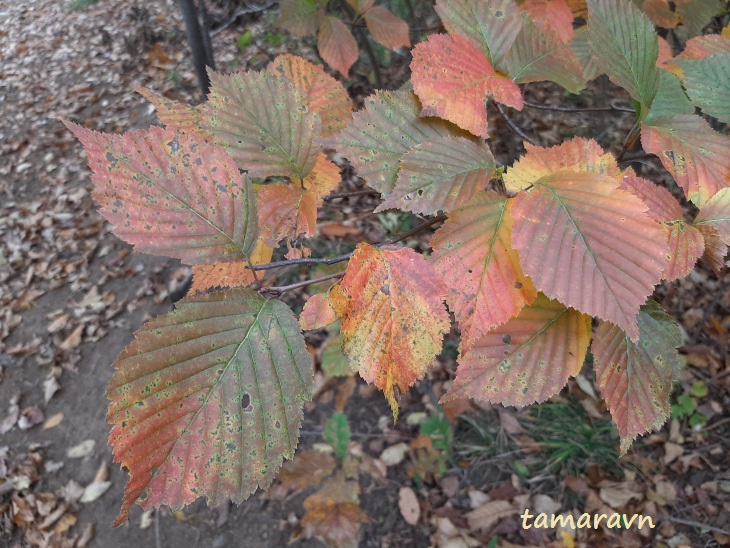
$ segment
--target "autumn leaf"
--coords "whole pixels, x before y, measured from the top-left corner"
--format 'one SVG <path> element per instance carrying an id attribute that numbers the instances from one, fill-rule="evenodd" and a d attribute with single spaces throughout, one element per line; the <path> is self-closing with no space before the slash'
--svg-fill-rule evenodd
<path id="1" fill-rule="evenodd" d="M 391 194 L 396 182 L 401 158 L 416 145 L 432 138 L 448 136 L 455 127 L 442 120 L 431 118 L 419 118 L 420 105 L 415 95 L 409 91 L 378 91 L 364 100 L 364 108 L 354 114 L 352 120 L 342 132 L 336 136 L 323 141 L 324 146 L 335 149 L 346 157 L 368 185 L 385 195 Z"/>
<path id="2" fill-rule="evenodd" d="M 358 539 L 360 526 L 370 521 L 367 514 L 359 505 L 359 484 L 354 481 L 346 481 L 343 477 L 338 476 L 324 481 L 320 490 L 306 498 L 303 503 L 305 512 L 301 522 L 308 537 L 316 536 L 327 540 L 338 547 L 346 546 L 354 539 Z"/>
<path id="3" fill-rule="evenodd" d="M 225 76 L 210 71 L 211 89 L 209 100 L 212 117 L 205 128 L 213 134 L 217 143 L 225 147 L 240 167 L 256 177 L 283 176 L 301 180 L 312 171 L 321 149 L 314 141 L 320 136 L 321 120 L 315 111 L 306 107 L 304 94 L 288 80 L 267 72 L 243 72 Z"/>
<path id="4" fill-rule="evenodd" d="M 347 2 L 355 11 L 357 15 L 362 15 L 373 6 L 375 0 L 347 0 Z"/>
<path id="5" fill-rule="evenodd" d="M 270 73 L 284 77 L 291 81 L 301 92 L 303 103 L 320 115 L 322 126 L 322 136 L 327 137 L 336 133 L 345 127 L 351 118 L 352 114 L 352 104 L 348 94 L 343 85 L 325 72 L 322 66 L 313 64 L 298 56 L 287 54 L 279 56 L 272 61 L 267 68 Z"/>
<path id="6" fill-rule="evenodd" d="M 306 302 L 300 315 L 299 320 L 302 330 L 315 330 L 330 325 L 339 319 L 339 316 L 333 307 L 330 299 L 329 292 L 312 295 Z"/>
<path id="7" fill-rule="evenodd" d="M 535 26 L 527 16 L 523 17 L 521 30 L 509 51 L 504 56 L 501 68 L 517 83 L 527 83 L 541 81 L 554 81 L 572 93 L 579 93 L 585 86 L 582 76 L 583 72 L 579 61 L 568 44 L 561 41 L 556 33 L 549 28 L 541 29 Z"/>
<path id="8" fill-rule="evenodd" d="M 644 11 L 653 24 L 659 27 L 668 29 L 675 28 L 679 22 L 679 16 L 676 12 L 670 11 L 669 0 L 645 0 L 643 8 Z"/>
<path id="9" fill-rule="evenodd" d="M 705 237 L 706 245 L 705 250 L 707 258 L 715 271 L 719 273 L 724 265 L 724 258 L 730 245 L 730 188 L 724 188 L 707 201 L 698 214 L 693 224 Z"/>
<path id="10" fill-rule="evenodd" d="M 721 0 L 674 0 L 675 9 L 679 16 L 682 26 L 686 31 L 690 38 L 702 34 L 704 28 L 711 20 L 715 16 L 723 12 L 725 5 Z"/>
<path id="11" fill-rule="evenodd" d="M 590 52 L 588 41 L 588 28 L 584 26 L 575 30 L 573 40 L 568 44 L 575 55 L 581 67 L 583 80 L 587 82 L 593 80 L 604 73 L 598 66 Z"/>
<path id="12" fill-rule="evenodd" d="M 278 21 L 278 25 L 299 37 L 304 37 L 316 33 L 324 17 L 324 10 L 329 0 L 281 0 L 279 8 L 280 14 Z"/>
<path id="13" fill-rule="evenodd" d="M 521 23 L 521 17 L 515 2 L 511 0 L 484 0 L 476 2 L 472 0 L 438 0 L 434 7 L 445 27 L 451 35 L 459 35 L 464 37 L 483 52 L 489 59 L 492 66 L 498 66 L 502 58 L 510 49 L 520 31 Z"/>
<path id="14" fill-rule="evenodd" d="M 623 179 L 620 189 L 628 191 L 638 197 L 647 205 L 647 215 L 658 223 L 666 236 L 669 252 L 668 258 L 669 262 L 662 275 L 668 282 L 688 275 L 693 269 L 698 259 L 702 256 L 704 249 L 704 239 L 699 230 L 685 222 L 681 206 L 667 189 L 658 186 L 652 182 L 629 173 Z"/>
<path id="15" fill-rule="evenodd" d="M 441 351 L 443 334 L 449 331 L 450 320 L 442 299 L 447 290 L 430 264 L 419 254 L 408 248 L 384 246 L 379 249 L 361 242 L 352 255 L 343 279 L 330 290 L 332 306 L 342 318 L 341 332 L 343 353 L 349 357 L 351 365 L 368 382 L 373 383 L 385 393 L 397 420 L 398 410 L 395 388 L 403 392 L 418 380 L 432 364 L 435 357 Z"/>
<path id="16" fill-rule="evenodd" d="M 428 40 L 417 45 L 413 50 L 413 60 L 411 64 L 413 87 L 423 106 L 420 116 L 439 116 L 476 135 L 487 138 L 487 117 L 484 102 L 488 96 L 496 101 L 520 110 L 524 104 L 520 88 L 511 80 L 496 73 L 486 55 L 465 38 L 458 35 L 431 35 Z"/>
<path id="17" fill-rule="evenodd" d="M 542 31 L 548 29 L 554 32 L 563 43 L 569 43 L 573 38 L 574 34 L 573 23 L 574 17 L 572 12 L 565 0 L 527 0 L 519 6 L 520 10 L 528 14 L 536 27 Z"/>
<path id="18" fill-rule="evenodd" d="M 600 322 L 591 348 L 595 360 L 596 379 L 621 437 L 621 449 L 624 454 L 635 438 L 648 431 L 659 428 L 669 417 L 669 399 L 673 389 L 673 382 L 678 378 L 680 365 L 677 349 L 683 342 L 681 330 L 671 317 L 654 301 L 649 300 L 638 315 L 639 339 L 635 343 L 619 328 L 607 322 Z"/>
<path id="19" fill-rule="evenodd" d="M 316 229 L 317 209 L 317 202 L 315 194 L 293 184 L 283 183 L 273 183 L 262 186 L 258 193 L 260 235 L 261 239 L 268 245 L 275 248 L 283 238 L 295 239 L 302 234 L 306 237 L 313 237 Z"/>
<path id="20" fill-rule="evenodd" d="M 519 254 L 524 273 L 530 277 L 538 290 L 568 306 L 619 325 L 634 339 L 639 336 L 635 318 L 640 306 L 652 292 L 667 264 L 667 243 L 660 225 L 647 216 L 647 206 L 637 197 L 618 189 L 620 181 L 610 175 L 616 164 L 601 154 L 595 141 L 575 140 L 552 148 L 529 147 L 527 154 L 508 171 L 508 186 L 521 186 L 531 180 L 533 187 L 515 198 L 510 211 L 515 220 L 511 241 Z M 585 145 L 584 158 L 597 158 L 595 163 L 575 163 L 567 170 L 539 172 L 539 166 L 559 166 L 567 157 L 575 156 L 580 145 Z"/>
<path id="21" fill-rule="evenodd" d="M 208 114 L 205 109 L 205 104 L 195 107 L 163 97 L 147 89 L 137 86 L 132 89 L 145 97 L 156 108 L 158 119 L 169 128 L 177 130 L 183 133 L 192 133 L 197 135 L 208 141 L 213 141 L 213 135 L 203 128 L 203 120 Z"/>
<path id="22" fill-rule="evenodd" d="M 435 233 L 429 243 L 434 250 L 431 260 L 435 268 L 448 288 L 446 300 L 459 325 L 463 349 L 468 350 L 476 341 L 497 326 L 504 323 L 535 299 L 536 291 L 530 279 L 523 275 L 518 256 L 511 244 L 512 219 L 507 209 L 507 200 L 489 190 L 477 195 L 465 206 L 451 213 L 443 225 Z"/>
<path id="23" fill-rule="evenodd" d="M 375 213 L 393 208 L 424 214 L 434 214 L 440 211 L 449 211 L 464 205 L 478 192 L 486 187 L 494 174 L 496 166 L 488 145 L 459 137 L 448 136 L 434 138 L 417 145 L 403 156 L 400 162 L 400 169 L 394 190 L 381 205 L 375 209 Z"/>
<path id="24" fill-rule="evenodd" d="M 236 289 L 187 298 L 179 302 L 176 310 L 146 323 L 135 335 L 135 341 L 126 347 L 114 363 L 115 373 L 107 389 L 110 402 L 107 419 L 113 426 L 110 436 L 115 460 L 130 470 L 130 479 L 126 487 L 123 506 L 114 526 L 126 521 L 130 506 L 136 502 L 146 510 L 165 504 L 176 510 L 204 495 L 211 506 L 230 500 L 240 503 L 259 487 L 270 485 L 284 458 L 291 458 L 297 445 L 304 401 L 311 398 L 313 376 L 311 362 L 295 317 L 286 305 L 278 301 L 266 299 L 253 290 Z"/>
<path id="25" fill-rule="evenodd" d="M 468 397 L 483 401 L 520 406 L 543 401 L 560 391 L 570 377 L 578 374 L 583 364 L 591 336 L 591 318 L 539 293 L 533 303 L 523 308 L 517 317 L 491 331 L 477 340 L 472 347 L 459 358 L 454 384 L 442 398 L 442 402 Z"/>
<path id="26" fill-rule="evenodd" d="M 330 454 L 312 450 L 305 450 L 296 454 L 293 459 L 283 463 L 278 479 L 281 483 L 281 487 L 287 492 L 292 490 L 300 492 L 319 484 L 327 478 L 336 469 L 336 459 Z"/>
<path id="27" fill-rule="evenodd" d="M 389 49 L 396 49 L 402 47 L 410 47 L 411 43 L 410 41 L 408 25 L 404 20 L 396 16 L 387 9 L 381 6 L 374 6 L 365 11 L 364 16 L 367 28 L 378 43 Z"/>
<path id="28" fill-rule="evenodd" d="M 193 282 L 186 296 L 191 296 L 218 287 L 245 287 L 253 283 L 255 279 L 247 261 L 221 263 L 206 265 L 196 265 L 192 267 Z M 257 265 L 270 262 L 273 252 L 272 248 L 259 239 L 249 258 L 251 264 Z"/>
<path id="29" fill-rule="evenodd" d="M 326 16 L 323 20 L 319 28 L 318 37 L 318 50 L 323 60 L 329 65 L 346 77 L 348 77 L 351 66 L 357 61 L 359 54 L 356 40 L 349 29 L 338 17 Z"/>
<path id="30" fill-rule="evenodd" d="M 706 121 L 697 115 L 688 114 L 656 119 L 641 125 L 641 142 L 645 151 L 657 155 L 666 169 L 671 173 L 690 201 L 700 208 L 714 195 L 722 189 L 730 186 L 730 136 L 715 132 Z"/>
<path id="31" fill-rule="evenodd" d="M 85 146 L 95 187 L 93 193 L 103 217 L 116 226 L 114 233 L 123 240 L 133 245 L 140 252 L 178 258 L 191 265 L 243 260 L 254 249 L 257 237 L 256 205 L 252 187 L 248 178 L 240 174 L 234 162 L 222 149 L 193 134 L 180 134 L 170 129 L 151 127 L 149 132 L 135 131 L 120 135 L 109 135 L 95 132 L 69 122 L 64 123 Z"/>

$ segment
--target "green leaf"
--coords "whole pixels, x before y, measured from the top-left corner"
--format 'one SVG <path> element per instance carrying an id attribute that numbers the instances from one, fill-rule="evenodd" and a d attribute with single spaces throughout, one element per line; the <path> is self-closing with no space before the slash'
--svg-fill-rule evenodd
<path id="1" fill-rule="evenodd" d="M 659 50 L 657 35 L 649 18 L 629 0 L 588 0 L 589 15 L 588 20 L 588 43 L 597 65 L 606 73 L 611 81 L 628 91 L 632 98 L 638 101 L 646 108 L 650 106 L 657 92 L 659 76 L 656 66 Z"/>
<path id="2" fill-rule="evenodd" d="M 690 394 L 694 397 L 699 398 L 706 397 L 709 393 L 708 387 L 704 381 L 696 381 L 692 386 L 690 390 Z"/>
<path id="3" fill-rule="evenodd" d="M 338 334 L 337 336 L 329 339 L 325 344 L 321 359 L 321 366 L 324 373 L 329 377 L 340 377 L 352 375 L 353 373 L 347 358 L 342 352 L 341 347 L 342 342 L 341 338 Z M 336 330 L 339 332 L 339 328 Z"/>
<path id="4" fill-rule="evenodd" d="M 442 408 L 438 408 L 436 412 L 423 420 L 420 425 L 420 434 L 431 438 L 433 447 L 438 450 L 450 453 L 452 445 L 452 431 L 446 415 Z"/>
<path id="5" fill-rule="evenodd" d="M 311 361 L 296 319 L 290 309 L 282 302 L 266 299 L 250 289 L 236 289 L 187 298 L 179 302 L 176 310 L 146 323 L 135 335 L 135 341 L 126 347 L 114 363 L 115 373 L 106 391 L 110 401 L 107 419 L 113 426 L 110 437 L 115 460 L 130 471 L 130 479 L 126 487 L 123 506 L 114 526 L 126 521 L 130 506 L 136 502 L 146 510 L 165 504 L 175 509 L 191 503 L 201 496 L 207 497 L 209 505 L 218 505 L 228 500 L 240 503 L 259 487 L 265 488 L 271 483 L 284 458 L 291 458 L 297 445 L 304 401 L 311 399 L 313 382 Z"/>
<path id="6" fill-rule="evenodd" d="M 562 42 L 551 29 L 539 29 L 527 15 L 523 15 L 521 31 L 511 47 L 504 57 L 499 67 L 507 72 L 516 83 L 527 83 L 541 81 L 552 81 L 559 84 L 571 93 L 579 93 L 585 86 L 581 64 L 573 51 L 568 44 Z"/>
<path id="7" fill-rule="evenodd" d="M 636 437 L 650 430 L 659 428 L 668 418 L 670 410 L 669 400 L 674 382 L 679 376 L 680 363 L 677 349 L 683 342 L 681 330 L 674 320 L 654 301 L 649 300 L 642 308 L 638 316 L 639 338 L 635 343 L 619 328 L 607 322 L 600 323 L 592 346 L 597 382 L 621 436 L 621 449 L 624 454 Z"/>
<path id="8" fill-rule="evenodd" d="M 697 60 L 678 60 L 674 61 L 682 68 L 684 75 L 683 84 L 693 104 L 701 109 L 703 113 L 717 118 L 721 122 L 730 123 L 730 53 L 724 54 L 717 54 Z"/>
<path id="9" fill-rule="evenodd" d="M 569 45 L 579 62 L 582 70 L 583 80 L 588 81 L 593 80 L 604 73 L 597 65 L 590 51 L 588 43 L 588 30 L 586 25 L 575 30 L 573 38 Z"/>
<path id="10" fill-rule="evenodd" d="M 237 42 L 239 48 L 244 49 L 252 42 L 253 36 L 250 30 L 247 30 L 245 33 L 241 34 Z"/>
<path id="11" fill-rule="evenodd" d="M 402 157 L 397 182 L 392 194 L 374 211 L 378 212 L 393 208 L 424 214 L 434 214 L 440 211 L 449 211 L 465 205 L 475 194 L 487 186 L 495 171 L 494 159 L 488 145 L 460 137 L 446 136 L 434 138 L 417 145 Z"/>
<path id="12" fill-rule="evenodd" d="M 657 119 L 682 114 L 694 114 L 695 110 L 676 75 L 669 71 L 661 69 L 659 71 L 659 81 L 657 93 L 648 112 L 645 123 L 650 124 Z"/>
<path id="13" fill-rule="evenodd" d="M 704 27 L 708 25 L 713 17 L 721 13 L 725 8 L 725 3 L 721 0 L 674 0 L 675 8 L 680 17 L 681 24 L 686 31 L 688 37 L 693 37 L 702 34 Z"/>
<path id="14" fill-rule="evenodd" d="M 223 149 L 207 142 L 197 135 L 177 133 L 173 130 L 152 126 L 148 132 L 137 131 L 118 136 L 98 133 L 69 122 L 64 122 L 86 148 L 95 187 L 93 193 L 103 217 L 116 226 L 113 233 L 136 248 L 140 252 L 178 258 L 187 264 L 194 265 L 245 260 L 255 247 L 257 236 L 257 216 L 254 192 L 248 177 L 241 176 L 234 162 Z"/>
<path id="15" fill-rule="evenodd" d="M 333 414 L 326 424 L 323 433 L 323 437 L 334 449 L 336 454 L 340 460 L 345 459 L 348 454 L 348 447 L 351 437 L 351 433 L 347 417 L 344 413 L 338 411 Z"/>
<path id="16" fill-rule="evenodd" d="M 521 25 L 521 15 L 518 10 L 516 3 L 510 0 L 437 0 L 435 9 L 449 33 L 461 35 L 478 47 L 488 56 L 493 66 L 497 66 L 501 60 L 511 47 L 520 31 Z"/>
<path id="17" fill-rule="evenodd" d="M 225 147 L 241 168 L 247 170 L 253 177 L 285 176 L 300 180 L 307 176 L 315 165 L 320 148 L 315 142 L 321 131 L 321 121 L 317 113 L 306 106 L 302 92 L 287 80 L 266 72 L 244 72 L 226 76 L 210 71 L 211 91 L 209 99 L 212 115 L 207 129 L 213 134 L 217 143 Z"/>
<path id="18" fill-rule="evenodd" d="M 352 120 L 344 130 L 336 136 L 323 141 L 324 145 L 335 149 L 342 154 L 352 163 L 358 174 L 373 188 L 386 195 L 392 192 L 397 180 L 400 160 L 407 152 L 417 145 L 435 137 L 444 137 L 449 135 L 454 127 L 443 120 L 419 117 L 421 107 L 415 95 L 411 91 L 402 90 L 398 91 L 379 91 L 365 99 L 365 108 L 354 114 Z"/>

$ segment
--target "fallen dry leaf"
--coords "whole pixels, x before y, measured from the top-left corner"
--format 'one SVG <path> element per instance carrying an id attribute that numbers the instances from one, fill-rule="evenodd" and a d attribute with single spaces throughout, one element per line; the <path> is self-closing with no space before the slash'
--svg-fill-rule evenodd
<path id="1" fill-rule="evenodd" d="M 43 430 L 47 430 L 55 427 L 60 424 L 64 417 L 63 411 L 53 415 L 47 419 L 43 425 Z"/>
<path id="2" fill-rule="evenodd" d="M 400 443 L 387 448 L 381 453 L 379 460 L 387 466 L 394 466 L 400 464 L 404 459 L 409 450 L 409 446 L 405 443 Z"/>
<path id="3" fill-rule="evenodd" d="M 518 513 L 518 509 L 508 501 L 503 500 L 489 501 L 476 509 L 466 514 L 465 516 L 468 522 L 471 531 L 481 530 L 488 531 L 499 519 Z"/>
<path id="4" fill-rule="evenodd" d="M 408 487 L 402 487 L 399 491 L 399 498 L 398 503 L 401 515 L 406 522 L 407 523 L 413 526 L 417 525 L 419 521 L 421 511 L 418 499 L 414 491 Z"/>
<path id="5" fill-rule="evenodd" d="M 92 439 L 88 439 L 75 446 L 68 449 L 67 452 L 67 458 L 81 458 L 86 457 L 92 454 L 96 446 L 96 441 Z"/>

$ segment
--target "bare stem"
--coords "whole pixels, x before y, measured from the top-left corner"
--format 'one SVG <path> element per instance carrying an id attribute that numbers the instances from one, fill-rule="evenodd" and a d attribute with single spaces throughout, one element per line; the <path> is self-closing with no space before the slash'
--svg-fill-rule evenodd
<path id="1" fill-rule="evenodd" d="M 266 287 L 259 289 L 259 293 L 265 293 L 272 296 L 278 297 L 285 292 L 315 284 L 332 279 L 342 277 L 345 272 L 337 272 L 339 273 L 332 274 L 318 278 L 300 281 L 286 286 L 270 287 Z"/>
<path id="2" fill-rule="evenodd" d="M 547 105 L 543 105 L 526 101 L 524 101 L 524 105 L 530 108 L 570 113 L 607 112 L 635 113 L 635 109 L 612 105 L 605 107 L 583 107 L 579 108 L 575 107 L 566 107 Z"/>
<path id="3" fill-rule="evenodd" d="M 325 203 L 336 199 L 349 197 L 354 196 L 368 195 L 379 194 L 379 192 L 375 190 L 371 189 L 364 189 L 364 190 L 345 192 L 334 193 L 330 194 L 324 198 Z"/>
<path id="4" fill-rule="evenodd" d="M 493 100 L 493 103 L 511 130 L 519 136 L 524 140 L 535 146 L 539 146 L 537 142 L 529 136 L 517 125 L 514 122 L 507 114 L 504 108 L 500 104 Z"/>

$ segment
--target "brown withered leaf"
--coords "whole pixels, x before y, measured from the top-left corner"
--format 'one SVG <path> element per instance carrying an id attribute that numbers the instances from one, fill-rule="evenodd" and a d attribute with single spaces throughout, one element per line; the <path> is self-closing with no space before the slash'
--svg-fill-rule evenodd
<path id="1" fill-rule="evenodd" d="M 341 547 L 358 538 L 360 526 L 369 521 L 367 514 L 359 507 L 359 487 L 356 481 L 346 481 L 341 477 L 335 477 L 326 481 L 320 490 L 307 498 L 303 504 L 305 512 L 301 522 L 308 537 L 316 536 L 327 540 L 336 546 Z"/>

